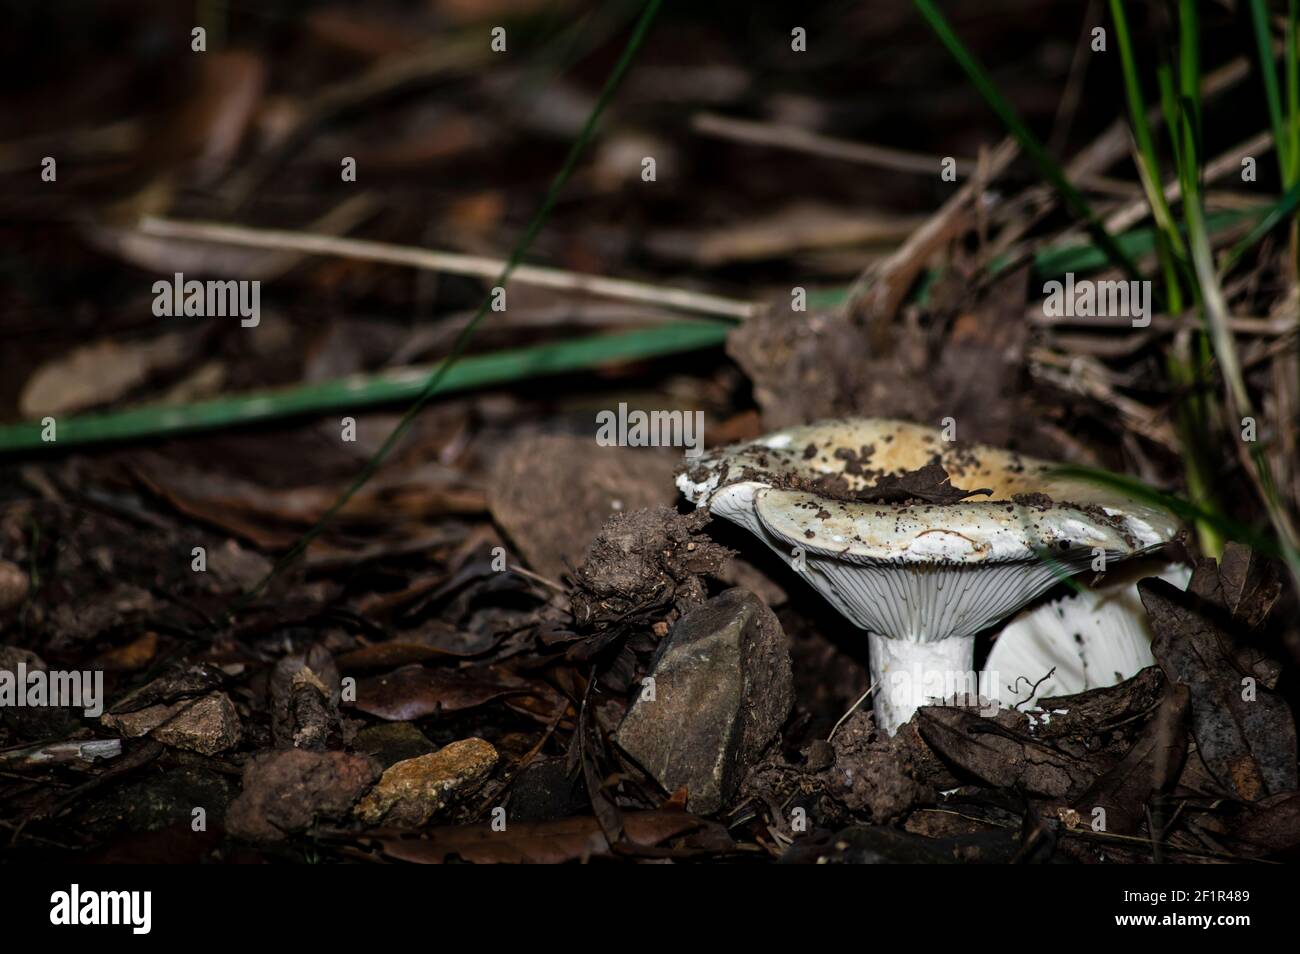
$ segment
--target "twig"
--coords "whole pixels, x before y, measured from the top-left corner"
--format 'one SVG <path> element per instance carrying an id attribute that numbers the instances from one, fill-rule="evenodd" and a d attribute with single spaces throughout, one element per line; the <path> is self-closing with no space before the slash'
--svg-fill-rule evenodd
<path id="1" fill-rule="evenodd" d="M 838 729 L 847 719 L 879 686 L 879 680 L 871 685 L 845 713 L 841 717 L 832 729 L 827 739 L 827 742 L 832 741 L 835 734 Z"/>
<path id="2" fill-rule="evenodd" d="M 568 593 L 566 589 L 558 583 L 546 577 L 518 565 L 508 566 L 511 572 L 541 584 L 559 593 L 563 594 Z"/>
<path id="3" fill-rule="evenodd" d="M 694 131 L 729 140 L 791 150 L 813 155 L 865 164 L 907 173 L 933 175 L 940 169 L 941 157 L 870 144 L 854 142 L 822 135 L 797 126 L 731 118 L 711 113 L 697 113 L 692 118 L 691 124 Z M 975 162 L 969 159 L 955 159 L 957 173 L 964 178 L 974 170 Z"/>
<path id="4" fill-rule="evenodd" d="M 187 221 L 149 217 L 142 219 L 138 231 L 144 235 L 325 255 L 473 276 L 496 281 L 507 264 L 505 260 L 424 249 L 411 246 L 285 230 L 263 229 L 224 223 Z M 520 283 L 623 300 L 650 303 L 685 311 L 741 319 L 748 318 L 760 308 L 759 304 L 681 289 L 667 288 L 627 280 L 588 275 L 538 266 L 518 265 L 509 278 Z"/>
<path id="5" fill-rule="evenodd" d="M 891 318 L 916 276 L 934 252 L 962 233 L 971 220 L 970 205 L 981 197 L 985 186 L 1000 175 L 1020 151 L 1014 138 L 1006 138 L 989 155 L 986 176 L 970 179 L 894 252 L 859 276 L 849 292 L 846 308 L 849 313 L 885 320 Z"/>
<path id="6" fill-rule="evenodd" d="M 1229 150 L 1207 163 L 1202 171 L 1202 181 L 1207 184 L 1239 169 L 1242 158 L 1265 154 L 1273 148 L 1272 133 L 1264 132 Z M 1116 232 L 1124 232 L 1150 214 L 1150 207 L 1144 195 L 1109 215 L 1105 221 L 1107 229 Z M 1179 181 L 1176 177 L 1164 186 L 1164 195 L 1171 203 L 1181 198 L 1182 189 Z"/>
<path id="7" fill-rule="evenodd" d="M 1133 318 L 1120 316 L 1047 316 L 1040 304 L 1026 308 L 1025 319 L 1029 324 L 1044 327 L 1076 327 L 1100 329 L 1128 328 L 1132 326 Z M 1295 324 L 1291 319 L 1280 318 L 1234 317 L 1228 320 L 1229 327 L 1236 333 L 1266 337 L 1285 336 L 1295 331 Z M 1165 315 L 1152 316 L 1149 328 L 1154 331 L 1171 333 L 1185 328 L 1198 331 L 1204 327 L 1194 311 L 1188 311 L 1179 316 Z"/>

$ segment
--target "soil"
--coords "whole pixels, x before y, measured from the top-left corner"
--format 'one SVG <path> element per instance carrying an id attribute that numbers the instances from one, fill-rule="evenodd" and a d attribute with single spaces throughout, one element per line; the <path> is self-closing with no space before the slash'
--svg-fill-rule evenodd
<path id="1" fill-rule="evenodd" d="M 1079 218 L 1046 186 L 909 2 L 803 6 L 809 51 L 793 53 L 786 6 L 727 7 L 666 5 L 535 230 L 530 226 L 629 39 L 632 11 L 577 2 L 556 13 L 533 3 L 202 4 L 210 48 L 197 56 L 182 4 L 145 0 L 130 4 L 28 5 L 13 25 L 0 145 L 0 861 L 33 867 L 51 862 L 786 863 L 855 862 L 1211 863 L 1300 860 L 1296 725 L 1300 603 L 1280 542 L 1300 518 L 1296 265 L 1285 221 L 1249 249 L 1222 283 L 1243 379 L 1225 382 L 1199 314 L 1155 314 L 1149 327 L 1050 318 L 1040 293 L 1064 268 L 1105 275 Z M 1155 665 L 1025 711 L 926 706 L 891 739 L 874 729 L 866 639 L 765 545 L 680 499 L 671 472 L 702 469 L 682 446 L 604 446 L 594 422 L 618 406 L 702 414 L 705 450 L 845 414 L 957 423 L 962 441 L 1115 471 L 1196 504 L 1177 552 L 1197 568 L 1188 592 L 1142 584 Z M 775 613 L 764 633 L 791 652 L 790 715 L 729 763 L 717 804 L 692 812 L 690 791 L 668 791 L 614 743 L 664 644 L 684 617 L 738 585 Z M 1103 222 L 1127 218 L 1138 196 L 1116 57 L 1072 57 L 1089 13 L 1021 0 L 954 20 L 955 29 Z M 775 484 L 812 493 L 819 518 L 846 504 L 941 511 L 986 497 L 965 447 L 904 475 L 872 472 L 869 446 L 837 450 L 838 473 Z M 1202 5 L 1217 90 L 1205 99 L 1204 154 L 1223 157 L 1270 128 L 1255 69 L 1238 70 L 1241 5 Z M 152 285 L 177 275 L 260 284 L 260 316 L 252 327 L 229 315 L 158 317 Z M 102 675 L 103 707 L 8 704 L 19 672 Z M 1206 177 L 1204 196 L 1216 222 L 1288 192 L 1270 162 L 1255 183 Z M 1152 71 L 1171 42 L 1165 17 L 1134 17 L 1133 39 Z M 819 456 L 811 445 L 751 457 L 756 478 Z M 1243 449 L 1236 389 L 1254 406 L 1259 439 Z M 1241 218 L 1210 236 L 1217 261 L 1247 233 Z M 1027 493 L 1007 503 L 1039 512 L 1071 504 Z M 234 229 L 236 242 L 192 237 L 205 221 Z M 508 56 L 478 40 L 508 22 Z M 435 393 L 418 396 L 436 365 L 450 369 Z M 957 182 L 936 174 L 943 156 L 959 160 Z M 497 282 L 523 237 L 519 270 Z M 1094 809 L 1106 808 L 1113 830 L 1093 829 Z M 301 233 L 324 253 L 284 245 Z"/>

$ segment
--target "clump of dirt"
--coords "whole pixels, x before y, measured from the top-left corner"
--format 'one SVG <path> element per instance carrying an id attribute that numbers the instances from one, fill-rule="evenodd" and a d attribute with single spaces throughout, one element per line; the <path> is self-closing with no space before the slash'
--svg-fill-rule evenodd
<path id="1" fill-rule="evenodd" d="M 573 612 L 578 625 L 611 623 L 626 617 L 671 608 L 680 613 L 703 602 L 708 596 L 703 577 L 716 576 L 735 552 L 716 543 L 700 532 L 710 519 L 706 512 L 698 511 L 683 515 L 666 507 L 655 507 L 612 516 L 589 548 L 585 561 L 574 573 Z"/>
<path id="2" fill-rule="evenodd" d="M 868 812 L 873 822 L 883 824 L 902 818 L 915 804 L 935 799 L 935 792 L 921 780 L 909 747 L 899 739 L 891 738 L 878 730 L 871 714 L 859 711 L 854 713 L 839 729 L 829 744 L 815 745 L 809 752 L 809 767 L 818 770 L 817 778 L 824 786 L 827 793 L 841 802 L 852 813 Z"/>
<path id="3" fill-rule="evenodd" d="M 1052 507 L 1054 503 L 1053 499 L 1047 494 L 1040 492 L 1027 493 L 1015 494 L 1012 498 L 1013 502 L 1025 507 L 1032 507 L 1041 510 L 1046 510 Z"/>

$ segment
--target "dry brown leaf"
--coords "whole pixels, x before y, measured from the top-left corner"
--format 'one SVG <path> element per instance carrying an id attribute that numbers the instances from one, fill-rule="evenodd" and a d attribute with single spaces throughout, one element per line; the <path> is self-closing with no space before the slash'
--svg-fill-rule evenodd
<path id="1" fill-rule="evenodd" d="M 128 342 L 104 340 L 77 348 L 39 367 L 27 380 L 19 401 L 21 413 L 27 418 L 70 413 L 114 401 L 145 382 L 151 375 L 178 366 L 189 354 L 188 337 L 185 333 L 173 333 L 150 339 Z"/>

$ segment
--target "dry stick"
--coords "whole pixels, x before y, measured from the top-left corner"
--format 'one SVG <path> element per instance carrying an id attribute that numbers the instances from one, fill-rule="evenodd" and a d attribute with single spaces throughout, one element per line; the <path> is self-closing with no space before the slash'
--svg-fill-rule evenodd
<path id="1" fill-rule="evenodd" d="M 1141 434 L 1149 440 L 1177 453 L 1177 442 L 1167 424 L 1159 420 L 1156 412 L 1145 405 L 1117 393 L 1110 384 L 1096 375 L 1096 369 L 1080 358 L 1069 358 L 1041 349 L 1034 349 L 1028 356 L 1031 376 L 1065 391 L 1091 398 L 1116 409 L 1131 429 Z"/>
<path id="2" fill-rule="evenodd" d="M 859 163 L 903 172 L 927 175 L 934 174 L 941 166 L 941 157 L 840 139 L 819 134 L 797 126 L 731 118 L 712 113 L 697 113 L 692 117 L 691 126 L 694 131 L 733 141 L 792 150 L 807 154 Z M 955 159 L 957 173 L 965 177 L 974 170 L 975 161 L 967 159 Z"/>
<path id="3" fill-rule="evenodd" d="M 949 199 L 895 251 L 862 274 L 850 289 L 845 307 L 849 312 L 884 317 L 893 315 L 907 290 L 930 256 L 963 230 L 969 220 L 969 206 L 977 197 L 985 184 L 999 176 L 1019 152 L 1019 146 L 1012 137 L 1007 137 L 991 153 L 988 160 L 987 174 L 978 181 L 970 180 Z"/>
<path id="4" fill-rule="evenodd" d="M 1066 180 L 1076 185 L 1084 185 L 1129 153 L 1130 135 L 1127 119 L 1118 118 L 1094 140 L 1078 152 L 1065 169 Z M 1039 221 L 1057 206 L 1055 191 L 1045 185 L 1038 185 L 1026 190 L 1026 202 L 1037 209 L 1037 214 L 1008 225 L 991 250 L 992 255 L 1004 254 Z M 1201 83 L 1201 95 L 1207 98 L 1237 84 L 1249 75 L 1251 64 L 1245 57 L 1240 57 L 1205 75 Z M 1082 234 L 1082 229 L 1069 229 L 1051 241 L 1067 241 Z M 1154 106 L 1148 110 L 1148 122 L 1156 123 L 1162 119 L 1160 107 Z"/>
<path id="5" fill-rule="evenodd" d="M 147 217 L 140 222 L 139 231 L 144 235 L 340 257 L 497 280 L 506 265 L 506 260 L 438 251 L 369 240 L 344 238 L 290 230 L 262 229 L 238 225 Z M 681 289 L 661 287 L 627 280 L 588 275 L 538 266 L 518 265 L 508 277 L 520 283 L 617 299 L 649 303 L 691 312 L 745 320 L 762 307 L 755 303 Z"/>
<path id="6" fill-rule="evenodd" d="M 234 277 L 269 282 L 296 267 L 307 255 L 291 250 L 276 250 L 264 255 L 259 251 L 237 248 L 217 250 L 216 256 L 246 260 L 244 264 L 213 262 L 214 251 L 210 242 L 167 239 L 142 233 L 137 226 L 87 225 L 82 233 L 91 244 L 108 251 L 130 264 L 148 271 L 171 272 L 232 270 L 238 272 Z M 338 236 L 351 231 L 379 211 L 380 205 L 371 193 L 361 192 L 346 199 L 305 225 L 312 234 L 328 237 Z"/>
<path id="7" fill-rule="evenodd" d="M 1202 173 L 1203 183 L 1213 182 L 1240 168 L 1241 160 L 1246 157 L 1266 153 L 1273 148 L 1272 132 L 1264 132 L 1225 152 L 1206 164 Z M 1150 215 L 1150 205 L 1144 196 L 1117 210 L 1106 219 L 1106 226 L 1109 230 L 1117 232 L 1125 231 L 1138 222 Z M 1181 185 L 1176 176 L 1164 186 L 1164 196 L 1172 202 L 1181 198 Z"/>
<path id="8" fill-rule="evenodd" d="M 832 741 L 837 730 L 862 703 L 876 690 L 879 685 L 879 680 L 876 680 L 841 717 L 832 729 L 827 739 L 827 742 Z"/>

